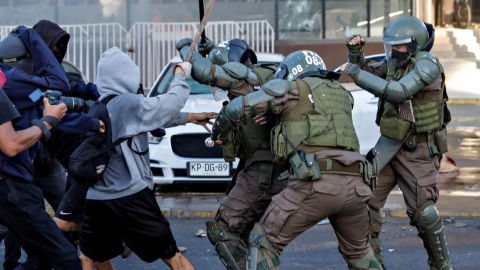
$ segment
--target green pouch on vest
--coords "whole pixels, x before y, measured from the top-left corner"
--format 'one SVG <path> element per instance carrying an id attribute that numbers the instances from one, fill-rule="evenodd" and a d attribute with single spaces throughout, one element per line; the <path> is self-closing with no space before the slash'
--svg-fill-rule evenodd
<path id="1" fill-rule="evenodd" d="M 225 161 L 228 162 L 234 162 L 235 160 L 236 154 L 238 151 L 239 146 L 235 144 L 234 137 L 234 131 L 232 130 L 230 130 L 228 134 L 228 138 L 224 144 L 223 147 L 223 156 Z"/>
<path id="2" fill-rule="evenodd" d="M 290 163 L 295 174 L 302 181 L 308 181 L 313 175 L 313 174 L 309 167 L 308 167 L 306 162 L 301 160 L 299 155 L 295 153 L 290 159 Z"/>
<path id="3" fill-rule="evenodd" d="M 382 135 L 388 138 L 399 141 L 403 140 L 408 133 L 411 122 L 407 121 L 400 118 L 398 112 L 398 107 L 390 103 L 385 103 L 385 110 L 381 118 L 380 123 L 380 131 Z"/>
<path id="4" fill-rule="evenodd" d="M 321 172 L 316 154 L 314 153 L 310 153 L 305 156 L 307 166 L 308 166 L 313 175 L 310 181 L 317 181 L 321 179 Z"/>
<path id="5" fill-rule="evenodd" d="M 436 131 L 435 131 L 433 135 L 434 135 L 435 143 L 440 154 L 446 153 L 448 151 L 447 136 L 447 131 L 445 127 L 444 129 Z"/>

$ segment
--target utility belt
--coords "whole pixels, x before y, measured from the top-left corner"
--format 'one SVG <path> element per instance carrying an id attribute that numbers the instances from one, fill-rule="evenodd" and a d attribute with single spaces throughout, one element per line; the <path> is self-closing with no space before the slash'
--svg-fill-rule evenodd
<path id="1" fill-rule="evenodd" d="M 289 162 L 291 166 L 289 170 L 291 175 L 295 174 L 301 181 L 308 182 L 312 182 L 320 180 L 323 174 L 333 174 L 359 176 L 363 177 L 365 182 L 369 185 L 372 190 L 376 189 L 379 171 L 378 162 L 378 158 L 374 149 L 373 149 L 368 153 L 363 162 L 355 162 L 349 165 L 345 165 L 337 160 L 329 159 L 318 159 L 315 153 L 305 154 L 303 150 L 297 150 L 291 143 L 286 136 L 284 136 L 285 140 L 292 146 L 295 154 L 290 157 Z"/>
<path id="2" fill-rule="evenodd" d="M 270 187 L 272 178 L 280 175 L 285 171 L 284 166 L 277 165 L 272 162 L 265 161 L 265 162 L 259 161 L 261 162 L 255 162 L 253 163 L 249 166 L 244 169 L 247 171 L 251 171 L 256 172 L 260 174 L 259 179 L 259 185 L 264 188 L 267 189 Z"/>
<path id="3" fill-rule="evenodd" d="M 404 149 L 410 152 L 414 152 L 416 149 L 417 143 L 427 143 L 428 148 L 431 156 L 437 155 L 441 155 L 448 151 L 447 137 L 447 131 L 445 127 L 444 129 L 431 131 L 426 133 L 422 133 L 410 134 L 407 138 L 404 144 Z"/>

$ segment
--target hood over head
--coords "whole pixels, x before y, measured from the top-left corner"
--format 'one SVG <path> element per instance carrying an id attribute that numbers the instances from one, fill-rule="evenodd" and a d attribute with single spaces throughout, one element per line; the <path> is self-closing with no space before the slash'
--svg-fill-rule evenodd
<path id="1" fill-rule="evenodd" d="M 131 93 L 136 94 L 140 83 L 140 71 L 138 67 L 128 55 L 123 52 L 117 47 L 112 47 L 102 54 L 98 62 L 96 84 L 99 92 L 101 96 L 100 100 L 109 95 L 119 95 L 127 93 Z"/>
<path id="2" fill-rule="evenodd" d="M 62 62 L 67 50 L 68 43 L 70 38 L 70 34 L 69 34 L 58 25 L 55 23 L 48 20 L 41 20 L 32 27 L 39 35 L 44 41 L 60 63 Z M 54 50 L 56 46 L 58 50 Z"/>

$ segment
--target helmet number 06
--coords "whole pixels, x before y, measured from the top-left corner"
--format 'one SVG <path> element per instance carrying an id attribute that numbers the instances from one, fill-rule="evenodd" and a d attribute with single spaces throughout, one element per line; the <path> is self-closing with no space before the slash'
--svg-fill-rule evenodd
<path id="1" fill-rule="evenodd" d="M 303 70 L 302 66 L 300 65 L 298 65 L 292 69 L 292 72 L 295 76 L 298 72 L 302 72 Z"/>

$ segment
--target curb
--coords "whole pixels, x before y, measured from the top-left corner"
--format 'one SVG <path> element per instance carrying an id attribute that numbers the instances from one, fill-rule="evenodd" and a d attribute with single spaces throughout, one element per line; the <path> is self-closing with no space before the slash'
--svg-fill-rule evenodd
<path id="1" fill-rule="evenodd" d="M 440 191 L 440 195 L 436 205 L 441 216 L 474 217 L 480 217 L 480 191 Z M 175 206 L 167 208 L 172 205 L 163 204 L 159 200 L 159 205 L 162 210 L 162 213 L 167 217 L 211 218 L 215 218 L 219 204 L 206 204 L 200 205 L 196 204 L 191 206 L 187 204 L 180 206 Z M 390 193 L 384 208 L 381 209 L 381 213 L 382 217 L 408 217 L 406 213 L 406 208 L 403 197 L 403 194 L 397 190 Z"/>

